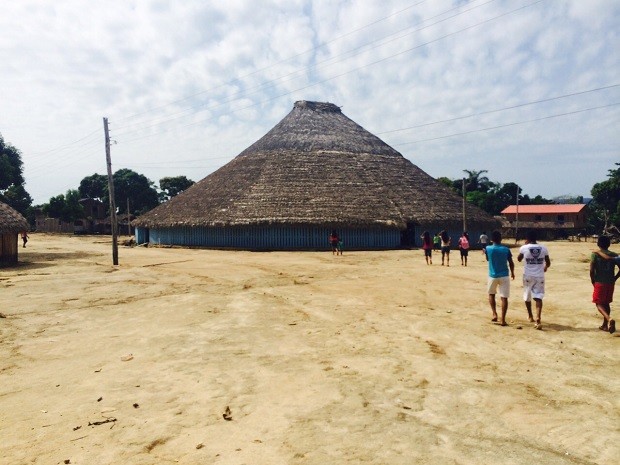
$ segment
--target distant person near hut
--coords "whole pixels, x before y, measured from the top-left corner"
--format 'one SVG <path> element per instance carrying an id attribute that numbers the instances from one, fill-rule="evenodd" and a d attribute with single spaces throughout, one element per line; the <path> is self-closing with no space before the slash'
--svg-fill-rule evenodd
<path id="1" fill-rule="evenodd" d="M 488 258 L 486 253 L 486 249 L 488 245 L 489 241 L 489 239 L 486 233 L 487 232 L 482 232 L 477 243 L 481 245 L 482 251 L 484 255 L 486 260 L 488 261 Z"/>
<path id="2" fill-rule="evenodd" d="M 458 245 L 460 253 L 461 262 L 462 266 L 467 266 L 468 255 L 468 251 L 470 247 L 469 241 L 469 237 L 467 232 L 463 232 L 462 236 L 459 238 Z"/>
<path id="3" fill-rule="evenodd" d="M 492 244 L 486 248 L 489 272 L 488 286 L 487 287 L 489 303 L 492 311 L 492 321 L 497 323 L 498 319 L 495 294 L 498 293 L 501 299 L 501 316 L 498 323 L 502 326 L 507 326 L 506 320 L 506 316 L 508 308 L 508 301 L 510 294 L 510 283 L 509 274 L 514 281 L 514 264 L 511 253 L 509 248 L 501 244 L 502 237 L 500 231 L 493 231 L 492 236 Z"/>
<path id="4" fill-rule="evenodd" d="M 329 237 L 329 242 L 332 250 L 332 254 L 334 255 L 338 255 L 342 253 L 342 244 L 339 236 L 336 231 L 332 231 Z"/>
<path id="5" fill-rule="evenodd" d="M 28 237 L 27 231 L 23 231 L 21 232 L 21 236 L 23 243 L 23 248 L 25 248 L 28 241 L 29 235 Z"/>
<path id="6" fill-rule="evenodd" d="M 441 239 L 440 234 L 439 232 L 435 234 L 433 238 L 433 248 L 438 251 L 442 250 L 441 249 Z"/>
<path id="7" fill-rule="evenodd" d="M 611 318 L 611 309 L 610 305 L 613 300 L 614 287 L 616 281 L 620 276 L 620 270 L 614 275 L 617 254 L 608 250 L 610 245 L 610 238 L 607 236 L 599 236 L 597 243 L 599 251 L 592 253 L 590 264 L 590 276 L 593 287 L 593 296 L 592 300 L 603 317 L 603 324 L 598 328 L 613 334 L 615 331 L 615 320 Z M 610 259 L 604 258 L 609 257 Z"/>
<path id="8" fill-rule="evenodd" d="M 422 248 L 424 251 L 425 260 L 427 265 L 432 265 L 432 256 L 433 242 L 430 235 L 429 231 L 424 231 L 421 237 L 422 241 Z"/>
<path id="9" fill-rule="evenodd" d="M 542 329 L 541 318 L 545 285 L 545 273 L 551 264 L 548 250 L 545 246 L 537 243 L 537 235 L 535 230 L 529 230 L 526 235 L 526 243 L 520 249 L 517 259 L 520 262 L 525 259 L 525 263 L 523 277 L 524 300 L 530 322 L 535 322 L 535 329 Z M 531 303 L 532 298 L 535 301 L 537 313 L 536 320 L 534 320 Z"/>
<path id="10" fill-rule="evenodd" d="M 441 244 L 442 267 L 444 264 L 444 259 L 446 262 L 446 266 L 450 266 L 449 265 L 450 256 L 449 258 L 451 243 L 451 239 L 447 232 L 448 231 L 443 230 L 440 232 Z"/>

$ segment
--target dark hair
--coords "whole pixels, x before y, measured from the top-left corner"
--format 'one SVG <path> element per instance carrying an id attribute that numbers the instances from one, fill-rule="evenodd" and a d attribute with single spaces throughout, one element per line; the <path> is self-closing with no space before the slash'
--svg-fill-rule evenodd
<path id="1" fill-rule="evenodd" d="M 428 245 L 432 243 L 431 239 L 430 234 L 428 231 L 424 231 L 423 234 L 423 240 L 424 244 Z"/>
<path id="2" fill-rule="evenodd" d="M 463 232 L 463 236 L 468 239 L 469 239 L 469 236 L 467 232 Z"/>
<path id="3" fill-rule="evenodd" d="M 443 230 L 440 232 L 440 236 L 443 241 L 443 242 L 447 242 L 449 238 L 447 231 Z"/>
<path id="4" fill-rule="evenodd" d="M 608 249 L 611 243 L 610 238 L 609 236 L 602 235 L 598 237 L 597 244 L 600 248 L 604 249 Z"/>
<path id="5" fill-rule="evenodd" d="M 491 236 L 493 243 L 497 244 L 501 243 L 502 235 L 501 237 L 501 232 L 497 230 L 493 231 Z"/>
<path id="6" fill-rule="evenodd" d="M 528 241 L 529 242 L 536 242 L 537 240 L 537 231 L 533 229 L 531 229 L 527 231 L 526 238 Z"/>

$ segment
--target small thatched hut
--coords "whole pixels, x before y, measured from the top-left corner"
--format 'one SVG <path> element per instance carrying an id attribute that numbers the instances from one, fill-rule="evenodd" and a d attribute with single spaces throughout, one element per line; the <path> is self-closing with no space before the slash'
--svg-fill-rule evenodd
<path id="1" fill-rule="evenodd" d="M 396 248 L 415 244 L 423 230 L 436 231 L 447 228 L 453 236 L 462 232 L 462 199 L 448 188 L 428 175 L 387 144 L 342 114 L 338 106 L 328 103 L 298 101 L 291 112 L 267 134 L 227 164 L 175 197 L 135 220 L 137 241 L 141 243 L 250 249 L 324 249 L 330 230 L 337 230 L 347 249 Z M 498 222 L 475 206 L 466 206 L 466 212 L 470 233 L 498 227 Z"/>
<path id="2" fill-rule="evenodd" d="M 18 212 L 6 204 L 0 202 L 0 266 L 7 266 L 16 264 L 18 260 L 18 236 L 21 231 L 27 231 L 29 227 L 27 220 Z"/>

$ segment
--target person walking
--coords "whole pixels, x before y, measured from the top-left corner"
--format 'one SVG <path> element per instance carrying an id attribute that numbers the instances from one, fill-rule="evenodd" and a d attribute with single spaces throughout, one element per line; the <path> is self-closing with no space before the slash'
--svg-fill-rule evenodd
<path id="1" fill-rule="evenodd" d="M 438 251 L 441 250 L 441 241 L 440 234 L 439 232 L 435 234 L 433 238 L 433 248 Z"/>
<path id="2" fill-rule="evenodd" d="M 441 245 L 442 267 L 444 264 L 444 260 L 446 260 L 446 266 L 450 267 L 449 266 L 449 262 L 450 258 L 449 255 L 450 253 L 451 239 L 446 230 L 442 230 L 439 234 L 441 241 Z"/>
<path id="3" fill-rule="evenodd" d="M 511 279 L 514 280 L 514 264 L 511 252 L 509 248 L 501 244 L 502 237 L 500 231 L 493 231 L 492 236 L 492 245 L 486 247 L 489 275 L 487 289 L 488 295 L 488 299 L 492 312 L 492 322 L 498 322 L 498 315 L 496 305 L 496 293 L 499 293 L 501 301 L 501 316 L 498 323 L 502 326 L 507 326 L 506 320 L 506 316 L 508 308 L 508 301 L 510 293 L 510 286 L 509 273 Z"/>
<path id="4" fill-rule="evenodd" d="M 23 243 L 23 248 L 25 248 L 28 241 L 29 235 L 28 237 L 27 231 L 22 231 L 21 236 Z"/>
<path id="5" fill-rule="evenodd" d="M 614 275 L 616 264 L 614 260 L 617 254 L 608 250 L 610 245 L 610 238 L 607 236 L 599 236 L 597 243 L 599 251 L 592 253 L 590 263 L 590 276 L 593 287 L 593 295 L 592 300 L 599 312 L 603 317 L 603 324 L 598 328 L 613 334 L 616 329 L 615 320 L 611 318 L 611 309 L 610 305 L 613 300 L 614 287 L 616 281 L 620 276 L 620 264 L 619 271 Z M 612 260 L 604 258 L 597 252 L 601 252 Z"/>
<path id="6" fill-rule="evenodd" d="M 462 236 L 459 238 L 458 245 L 460 253 L 461 262 L 462 266 L 467 266 L 468 255 L 468 251 L 470 247 L 469 241 L 469 237 L 467 232 L 463 232 Z"/>
<path id="7" fill-rule="evenodd" d="M 483 231 L 479 238 L 478 242 L 481 246 L 483 254 L 484 255 L 486 260 L 488 261 L 488 258 L 486 254 L 486 249 L 488 245 L 489 239 L 485 231 Z"/>
<path id="8" fill-rule="evenodd" d="M 432 256 L 433 242 L 430 235 L 429 231 L 424 231 L 421 237 L 422 241 L 422 248 L 424 251 L 425 260 L 427 265 L 432 265 Z"/>
<path id="9" fill-rule="evenodd" d="M 517 258 L 518 262 L 525 260 L 523 278 L 524 300 L 530 322 L 535 322 L 535 329 L 542 330 L 541 319 L 545 286 L 545 273 L 551 264 L 548 250 L 545 246 L 537 243 L 537 235 L 536 230 L 529 230 L 526 235 L 526 243 L 520 249 Z M 535 300 L 537 315 L 534 321 L 531 299 Z"/>

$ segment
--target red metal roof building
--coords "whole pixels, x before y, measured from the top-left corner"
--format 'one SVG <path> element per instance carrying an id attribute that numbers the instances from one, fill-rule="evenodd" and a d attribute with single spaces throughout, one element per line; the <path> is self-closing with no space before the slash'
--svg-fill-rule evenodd
<path id="1" fill-rule="evenodd" d="M 511 205 L 505 208 L 501 213 L 504 220 L 504 229 L 514 230 L 519 229 L 519 231 L 530 229 L 545 230 L 547 236 L 558 237 L 562 237 L 579 232 L 586 228 L 587 222 L 587 204 L 551 204 L 547 205 Z"/>

